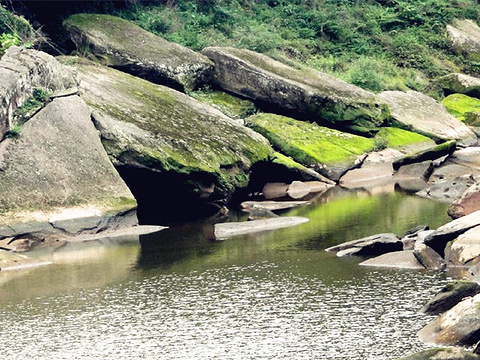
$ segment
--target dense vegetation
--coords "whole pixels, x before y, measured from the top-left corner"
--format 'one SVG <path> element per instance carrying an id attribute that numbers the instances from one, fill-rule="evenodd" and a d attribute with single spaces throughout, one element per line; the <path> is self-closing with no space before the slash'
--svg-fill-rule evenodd
<path id="1" fill-rule="evenodd" d="M 75 12 L 105 12 L 121 16 L 152 32 L 196 50 L 209 46 L 230 46 L 249 49 L 264 53 L 284 62 L 299 62 L 329 73 L 372 91 L 379 91 L 387 89 L 411 89 L 435 93 L 433 79 L 453 71 L 459 71 L 475 75 L 480 74 L 480 63 L 469 61 L 450 52 L 445 33 L 445 26 L 455 18 L 477 19 L 480 14 L 480 7 L 475 0 L 239 0 L 167 0 L 149 1 L 129 0 L 120 2 L 110 1 L 92 1 L 60 2 L 55 7 L 55 11 L 39 2 L 29 5 L 29 16 L 45 25 L 45 30 L 61 48 L 68 50 L 68 45 L 60 31 L 62 19 Z"/>

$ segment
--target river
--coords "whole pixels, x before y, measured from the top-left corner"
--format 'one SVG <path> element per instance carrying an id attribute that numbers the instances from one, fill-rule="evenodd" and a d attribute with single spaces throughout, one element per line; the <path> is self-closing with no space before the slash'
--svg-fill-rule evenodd
<path id="1" fill-rule="evenodd" d="M 416 332 L 430 319 L 418 311 L 428 299 L 449 280 L 443 272 L 381 269 L 359 266 L 359 258 L 340 259 L 323 250 L 328 246 L 376 233 L 392 231 L 401 234 L 415 225 L 424 224 L 436 227 L 448 221 L 446 205 L 398 192 L 371 196 L 364 193 L 336 189 L 317 199 L 314 205 L 292 210 L 285 214 L 310 217 L 310 222 L 288 229 L 234 238 L 221 242 L 211 242 L 212 225 L 207 223 L 190 223 L 144 237 L 139 241 L 73 243 L 59 248 L 34 251 L 31 255 L 54 261 L 52 265 L 26 271 L 0 273 L 1 359 L 12 359 L 302 359 L 389 360 L 426 348 L 416 337 Z"/>

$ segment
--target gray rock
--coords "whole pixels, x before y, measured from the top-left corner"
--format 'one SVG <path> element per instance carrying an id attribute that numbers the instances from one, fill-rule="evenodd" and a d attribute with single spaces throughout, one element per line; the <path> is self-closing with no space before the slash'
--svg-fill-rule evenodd
<path id="1" fill-rule="evenodd" d="M 68 89 L 77 86 L 77 81 L 73 73 L 65 67 L 60 64 L 54 57 L 43 52 L 14 46 L 7 49 L 0 61 L 0 77 L 2 80 L 0 84 L 0 139 L 17 124 L 13 122 L 14 113 L 32 94 L 34 89 L 38 88 L 51 93 Z"/>
<path id="2" fill-rule="evenodd" d="M 404 245 L 404 250 L 413 250 L 416 242 L 419 241 L 424 242 L 425 237 L 427 236 L 433 232 L 434 232 L 434 230 L 430 230 L 426 229 L 428 230 L 419 231 L 414 233 L 407 233 L 401 240 Z"/>
<path id="3" fill-rule="evenodd" d="M 303 182 L 299 181 L 293 181 L 289 186 L 287 191 L 287 195 L 292 198 L 295 199 L 299 199 L 303 198 L 309 194 L 311 193 L 311 187 Z"/>
<path id="4" fill-rule="evenodd" d="M 89 14 L 76 14 L 65 20 L 64 25 L 80 53 L 90 52 L 98 58 L 103 64 L 121 69 L 156 83 L 169 86 L 181 90 L 192 90 L 205 83 L 209 83 L 213 75 L 213 64 L 208 58 L 201 54 L 193 51 L 178 44 L 172 43 L 144 30 L 138 26 L 126 20 L 109 15 Z"/>
<path id="5" fill-rule="evenodd" d="M 72 237 L 68 237 L 64 240 L 67 242 L 78 242 L 95 241 L 99 241 L 103 242 L 108 240 L 109 241 L 121 242 L 130 241 L 139 241 L 139 237 L 143 235 L 151 234 L 159 232 L 168 228 L 163 226 L 143 225 L 138 225 L 136 226 L 129 227 L 113 230 L 108 230 L 104 231 L 94 234 L 86 234 Z"/>
<path id="6" fill-rule="evenodd" d="M 452 24 L 446 26 L 447 37 L 451 42 L 452 49 L 459 54 L 465 56 L 469 59 L 475 61 L 480 60 L 480 29 L 476 23 L 472 20 L 462 19 L 455 19 Z"/>
<path id="7" fill-rule="evenodd" d="M 431 247 L 438 253 L 443 256 L 445 247 L 448 242 L 453 240 L 459 236 L 467 231 L 480 225 L 480 210 L 460 218 L 454 220 L 440 227 L 432 233 L 425 238 L 425 244 Z"/>
<path id="8" fill-rule="evenodd" d="M 20 254 L 16 254 L 9 251 L 0 250 L 0 271 L 5 271 L 20 270 L 29 269 L 33 268 L 52 264 L 52 262 L 44 260 L 37 259 Z"/>
<path id="9" fill-rule="evenodd" d="M 391 163 L 385 162 L 380 163 L 372 163 L 364 164 L 359 168 L 353 169 L 349 171 L 342 176 L 339 181 L 339 185 L 349 188 L 364 187 L 368 187 L 382 181 L 392 181 L 394 171 Z"/>
<path id="10" fill-rule="evenodd" d="M 418 239 L 414 245 L 413 254 L 420 264 L 425 268 L 431 270 L 437 270 L 444 269 L 446 266 L 444 259 L 435 251 L 424 243 L 423 240 Z"/>
<path id="11" fill-rule="evenodd" d="M 448 214 L 454 219 L 467 215 L 480 209 L 480 184 L 476 183 L 473 184 L 464 191 L 460 197 L 453 201 L 450 205 L 448 209 Z"/>
<path id="12" fill-rule="evenodd" d="M 241 203 L 241 207 L 243 211 L 251 211 L 255 209 L 261 208 L 266 209 L 272 211 L 288 209 L 307 205 L 312 202 L 306 201 L 246 201 Z"/>
<path id="13" fill-rule="evenodd" d="M 427 302 L 421 310 L 424 313 L 431 315 L 438 315 L 452 308 L 465 298 L 476 295 L 476 294 L 480 293 L 480 286 L 477 282 L 461 281 L 456 281 L 448 284 L 437 293 L 432 299 Z"/>
<path id="14" fill-rule="evenodd" d="M 478 262 L 480 254 L 480 225 L 467 231 L 460 235 L 455 239 L 448 244 L 445 253 L 445 259 L 450 263 L 454 265 L 465 265 L 472 262 Z"/>
<path id="15" fill-rule="evenodd" d="M 448 140 L 453 139 L 461 140 L 463 143 L 471 145 L 477 143 L 477 137 L 469 128 L 449 113 L 443 105 L 434 99 L 421 93 L 413 91 L 404 92 L 398 91 L 386 91 L 378 94 L 378 99 L 386 103 L 389 107 L 393 120 L 404 126 L 408 127 L 415 131 L 436 139 Z"/>
<path id="16" fill-rule="evenodd" d="M 215 224 L 214 234 L 217 240 L 223 240 L 235 236 L 279 229 L 299 225 L 309 221 L 309 218 L 299 217 L 277 217 L 275 218 L 249 221 L 245 222 L 239 222 L 221 223 Z"/>
<path id="17" fill-rule="evenodd" d="M 462 345 L 467 346 L 475 345 L 480 339 L 480 293 L 474 296 L 466 298 L 450 309 L 432 321 L 419 331 L 418 335 L 421 341 L 428 343 L 443 345 L 456 346 Z"/>
<path id="18" fill-rule="evenodd" d="M 203 190 L 198 188 L 194 178 L 199 174 L 208 179 L 207 185 L 215 184 L 211 196 L 224 197 L 232 193 L 238 187 L 245 187 L 248 183 L 248 175 L 250 168 L 254 163 L 266 160 L 273 151 L 267 140 L 247 127 L 240 125 L 217 110 L 175 90 L 160 85 L 156 85 L 122 72 L 106 67 L 89 63 L 76 65 L 81 77 L 81 89 L 84 93 L 83 97 L 88 104 L 95 109 L 93 116 L 96 125 L 101 134 L 103 143 L 114 165 L 145 169 L 156 172 L 181 174 L 190 181 L 185 181 L 185 187 L 193 194 L 198 193 L 198 198 L 204 194 Z"/>
<path id="19" fill-rule="evenodd" d="M 387 253 L 367 260 L 359 264 L 362 266 L 378 267 L 387 268 L 410 269 L 415 270 L 424 270 L 425 268 L 416 258 L 411 250 L 406 250 L 402 251 L 396 251 Z"/>
<path id="20" fill-rule="evenodd" d="M 267 199 L 271 199 L 280 198 L 286 196 L 287 194 L 288 189 L 289 185 L 285 183 L 266 183 L 262 189 L 262 193 L 266 200 Z"/>
<path id="21" fill-rule="evenodd" d="M 419 179 L 424 180 L 428 179 L 433 170 L 432 160 L 428 160 L 422 162 L 405 165 L 400 167 L 394 175 L 394 179 L 398 181 L 407 180 Z"/>
<path id="22" fill-rule="evenodd" d="M 435 200 L 444 202 L 451 203 L 458 199 L 472 186 L 476 183 L 475 179 L 470 176 L 461 176 L 451 180 L 437 181 L 433 184 L 417 192 L 417 195 Z"/>
<path id="23" fill-rule="evenodd" d="M 480 78 L 475 77 L 460 73 L 454 73 L 441 77 L 437 80 L 438 84 L 442 87 L 447 94 L 459 93 L 475 97 L 480 97 Z"/>
<path id="24" fill-rule="evenodd" d="M 397 360 L 480 360 L 480 356 L 466 350 L 458 348 L 432 348 L 434 349 L 429 349 L 413 354 L 403 357 Z"/>
<path id="25" fill-rule="evenodd" d="M 403 244 L 398 236 L 392 233 L 387 233 L 383 234 L 379 234 L 343 243 L 326 249 L 327 252 L 336 252 L 338 257 L 354 255 L 361 256 L 377 256 L 388 252 L 399 251 L 403 249 Z"/>
<path id="26" fill-rule="evenodd" d="M 55 99 L 36 115 L 23 125 L 20 136 L 16 139 L 10 139 L 2 151 L 0 180 L 0 221 L 9 225 L 7 230 L 14 230 L 2 236 L 16 236 L 27 233 L 48 233 L 62 231 L 51 226 L 51 219 L 81 221 L 88 218 L 101 216 L 114 217 L 136 207 L 136 202 L 131 193 L 109 160 L 90 118 L 91 111 L 77 95 Z"/>
<path id="27" fill-rule="evenodd" d="M 251 99 L 274 105 L 286 110 L 291 110 L 320 118 L 336 124 L 337 126 L 355 131 L 368 132 L 382 124 L 386 117 L 387 113 L 384 105 L 377 101 L 374 94 L 323 73 L 308 68 L 298 69 L 285 65 L 266 56 L 251 51 L 231 48 L 210 47 L 203 50 L 204 54 L 215 62 L 215 80 L 223 89 Z"/>
<path id="28" fill-rule="evenodd" d="M 274 212 L 268 209 L 261 207 L 253 207 L 249 212 L 248 220 L 252 221 L 253 220 L 257 220 L 273 218 L 279 217 Z"/>

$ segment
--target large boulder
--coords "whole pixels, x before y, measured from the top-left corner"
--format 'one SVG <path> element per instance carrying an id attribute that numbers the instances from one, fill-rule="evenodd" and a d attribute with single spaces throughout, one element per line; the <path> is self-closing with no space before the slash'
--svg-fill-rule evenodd
<path id="1" fill-rule="evenodd" d="M 475 183 L 473 184 L 464 191 L 461 196 L 451 203 L 448 209 L 448 214 L 454 219 L 467 215 L 480 209 L 480 185 L 474 177 Z"/>
<path id="2" fill-rule="evenodd" d="M 437 80 L 438 83 L 443 89 L 447 94 L 454 94 L 456 93 L 463 94 L 475 97 L 480 97 L 480 78 L 475 77 L 460 73 L 453 73 L 442 77 Z"/>
<path id="3" fill-rule="evenodd" d="M 456 19 L 451 24 L 446 26 L 447 37 L 451 42 L 452 49 L 459 54 L 464 56 L 471 60 L 476 61 L 480 60 L 480 28 L 473 20 L 463 19 Z"/>
<path id="4" fill-rule="evenodd" d="M 463 281 L 456 281 L 448 284 L 437 293 L 432 299 L 427 302 L 421 310 L 423 312 L 430 315 L 438 315 L 452 308 L 465 298 L 476 295 L 476 294 L 480 293 L 480 286 L 477 282 Z"/>
<path id="5" fill-rule="evenodd" d="M 332 180 L 337 180 L 348 170 L 356 166 L 360 163 L 364 153 L 374 149 L 375 142 L 371 139 L 320 126 L 316 124 L 297 120 L 280 115 L 261 113 L 252 116 L 246 119 L 248 125 L 266 137 L 277 148 L 298 162 L 313 169 Z"/>
<path id="6" fill-rule="evenodd" d="M 17 109 L 21 107 L 33 93 L 35 89 L 40 89 L 48 93 L 60 92 L 77 86 L 77 81 L 72 71 L 63 66 L 53 57 L 43 52 L 13 46 L 8 49 L 0 60 L 0 77 L 2 80 L 0 83 L 0 139 L 17 124 L 13 122 L 14 115 Z"/>
<path id="7" fill-rule="evenodd" d="M 468 125 L 474 126 L 478 126 L 478 123 L 476 121 L 476 116 L 480 111 L 480 99 L 479 99 L 462 94 L 455 93 L 447 96 L 441 101 L 448 111 L 458 119 Z"/>
<path id="8" fill-rule="evenodd" d="M 242 96 L 287 110 L 308 115 L 318 120 L 322 119 L 333 123 L 338 127 L 344 128 L 359 132 L 369 132 L 383 123 L 388 114 L 384 105 L 377 101 L 374 94 L 326 74 L 307 68 L 299 69 L 291 67 L 258 53 L 241 49 L 213 47 L 208 47 L 202 52 L 215 62 L 215 80 L 217 84 L 226 90 Z"/>
<path id="9" fill-rule="evenodd" d="M 418 333 L 420 340 L 429 343 L 452 346 L 461 345 L 469 346 L 474 345 L 480 340 L 480 293 L 472 297 L 468 297 L 432 321 L 423 328 Z"/>
<path id="10" fill-rule="evenodd" d="M 397 360 L 480 360 L 480 356 L 466 350 L 458 348 L 432 348 L 413 354 L 403 357 Z"/>
<path id="11" fill-rule="evenodd" d="M 443 105 L 434 99 L 424 94 L 418 92 L 412 91 L 403 92 L 399 91 L 386 91 L 378 94 L 378 99 L 388 105 L 394 122 L 398 123 L 400 126 L 409 128 L 414 131 L 424 134 L 434 139 L 445 140 L 455 139 L 460 140 L 464 143 L 470 145 L 476 143 L 476 135 L 465 125 L 448 112 Z"/>
<path id="12" fill-rule="evenodd" d="M 131 193 L 111 163 L 101 143 L 97 132 L 91 121 L 91 111 L 77 95 L 55 99 L 36 115 L 23 125 L 20 134 L 17 138 L 3 140 L 0 146 L 0 223 L 9 225 L 0 227 L 0 237 L 15 237 L 27 233 L 47 234 L 54 232 L 63 232 L 73 235 L 83 232 L 97 232 L 112 225 L 112 219 L 136 207 L 136 202 Z"/>
<path id="13" fill-rule="evenodd" d="M 438 253 L 443 256 L 446 244 L 469 230 L 476 227 L 480 225 L 480 210 L 460 218 L 454 220 L 440 227 L 436 230 L 427 236 L 424 241 L 426 245 L 431 247 Z"/>
<path id="14" fill-rule="evenodd" d="M 445 252 L 445 258 L 450 264 L 457 265 L 465 265 L 474 262 L 478 262 L 480 254 L 480 225 L 471 229 L 460 235 L 455 239 L 447 245 Z"/>
<path id="15" fill-rule="evenodd" d="M 121 169 L 137 198 L 137 194 L 132 187 L 136 187 L 138 194 L 157 208 L 168 203 L 171 211 L 182 208 L 177 204 L 173 205 L 169 201 L 182 201 L 179 196 L 187 192 L 192 196 L 184 199 L 187 203 L 196 199 L 216 199 L 229 197 L 236 188 L 246 187 L 249 180 L 249 170 L 254 163 L 268 160 L 272 150 L 267 140 L 259 134 L 229 118 L 219 111 L 182 93 L 107 67 L 87 63 L 76 65 L 81 79 L 80 89 L 84 92 L 83 98 L 94 109 L 93 116 L 95 123 L 101 134 L 103 143 L 114 164 Z M 138 181 L 143 176 L 143 182 Z"/>
<path id="16" fill-rule="evenodd" d="M 178 44 L 172 43 L 151 33 L 128 21 L 114 16 L 94 14 L 75 14 L 64 21 L 64 26 L 70 34 L 72 40 L 80 53 L 91 53 L 105 65 L 116 67 L 159 84 L 170 86 L 179 90 L 187 91 L 192 90 L 205 83 L 210 82 L 213 72 L 213 64 L 208 58 L 201 54 L 193 51 Z"/>

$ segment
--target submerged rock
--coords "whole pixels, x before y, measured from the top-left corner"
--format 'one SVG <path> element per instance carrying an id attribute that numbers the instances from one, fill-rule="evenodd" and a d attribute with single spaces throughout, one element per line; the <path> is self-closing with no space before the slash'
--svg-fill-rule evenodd
<path id="1" fill-rule="evenodd" d="M 2 80 L 0 83 L 0 139 L 17 124 L 12 122 L 15 113 L 26 101 L 32 94 L 36 88 L 48 93 L 52 93 L 62 91 L 77 86 L 77 81 L 72 71 L 63 66 L 52 56 L 39 51 L 12 46 L 5 53 L 0 61 L 0 77 Z"/>
<path id="2" fill-rule="evenodd" d="M 52 261 L 41 260 L 30 257 L 23 255 L 13 253 L 9 251 L 0 250 L 0 271 L 24 270 L 33 268 L 52 264 Z"/>
<path id="3" fill-rule="evenodd" d="M 388 252 L 401 251 L 403 248 L 403 244 L 398 236 L 392 233 L 386 233 L 384 234 L 378 234 L 363 238 L 343 243 L 326 249 L 327 252 L 336 252 L 338 257 L 354 255 L 361 256 L 377 256 Z"/>
<path id="4" fill-rule="evenodd" d="M 277 217 L 275 218 L 249 221 L 245 222 L 237 222 L 221 223 L 215 224 L 215 228 L 214 232 L 216 240 L 224 240 L 230 237 L 265 231 L 269 231 L 294 226 L 310 221 L 308 218 L 300 217 Z"/>
<path id="5" fill-rule="evenodd" d="M 432 299 L 427 302 L 421 310 L 423 312 L 430 315 L 438 315 L 452 308 L 465 298 L 468 297 L 473 296 L 480 293 L 480 286 L 477 282 L 461 281 L 456 281 L 448 284 L 437 293 Z"/>
<path id="6" fill-rule="evenodd" d="M 0 237 L 15 237 L 27 233 L 47 234 L 56 232 L 77 233 L 83 231 L 96 232 L 108 227 L 114 222 L 118 225 L 125 214 L 136 207 L 135 199 L 111 163 L 101 143 L 90 117 L 91 111 L 77 95 L 55 99 L 36 115 L 23 125 L 20 135 L 16 138 L 3 141 L 0 146 L 0 222 L 9 226 L 0 227 Z M 133 222 L 137 219 L 133 214 Z M 129 226 L 132 219 L 128 219 Z"/>
<path id="7" fill-rule="evenodd" d="M 156 83 L 169 86 L 181 90 L 192 90 L 205 83 L 209 83 L 213 75 L 213 64 L 208 58 L 201 54 L 175 43 L 170 42 L 153 34 L 126 20 L 109 15 L 89 14 L 75 14 L 64 21 L 64 26 L 69 33 L 78 50 L 81 54 L 90 53 L 97 57 L 103 64 L 123 70 Z"/>
<path id="8" fill-rule="evenodd" d="M 202 52 L 215 62 L 215 80 L 223 89 L 251 99 L 273 105 L 283 109 L 305 114 L 328 121 L 339 127 L 359 132 L 368 132 L 381 125 L 388 115 L 384 105 L 377 101 L 374 94 L 326 74 L 308 68 L 296 69 L 274 60 L 264 55 L 247 50 L 216 47 L 208 47 Z"/>
<path id="9" fill-rule="evenodd" d="M 426 135 L 435 139 L 448 140 L 455 139 L 471 146 L 477 142 L 477 137 L 469 128 L 458 120 L 446 110 L 444 106 L 434 99 L 421 93 L 413 91 L 404 92 L 398 91 L 386 91 L 378 94 L 379 100 L 384 102 L 389 106 L 393 120 L 398 123 L 415 131 Z"/>

